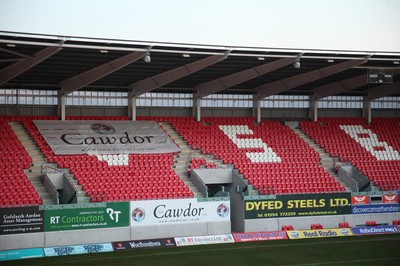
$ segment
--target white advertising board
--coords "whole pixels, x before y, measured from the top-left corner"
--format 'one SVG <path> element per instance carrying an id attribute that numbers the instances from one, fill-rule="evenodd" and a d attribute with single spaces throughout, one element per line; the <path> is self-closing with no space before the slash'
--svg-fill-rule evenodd
<path id="1" fill-rule="evenodd" d="M 214 201 L 200 202 L 192 198 L 190 199 L 153 200 L 143 201 L 131 201 L 131 212 L 130 214 L 131 226 L 179 224 L 192 223 L 207 222 L 230 221 L 230 201 Z"/>

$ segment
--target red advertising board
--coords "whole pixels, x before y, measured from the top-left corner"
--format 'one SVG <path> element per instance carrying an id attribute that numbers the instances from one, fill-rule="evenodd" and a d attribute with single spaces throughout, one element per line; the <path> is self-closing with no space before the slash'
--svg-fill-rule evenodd
<path id="1" fill-rule="evenodd" d="M 285 231 L 269 231 L 267 232 L 255 232 L 237 233 L 233 233 L 233 235 L 235 242 L 253 242 L 258 241 L 277 240 L 281 240 L 288 239 L 288 237 Z"/>
<path id="2" fill-rule="evenodd" d="M 382 197 L 382 203 L 398 203 L 398 195 L 396 194 L 383 194 Z"/>
<path id="3" fill-rule="evenodd" d="M 352 205 L 361 204 L 369 204 L 369 197 L 367 196 L 353 196 L 351 197 Z"/>

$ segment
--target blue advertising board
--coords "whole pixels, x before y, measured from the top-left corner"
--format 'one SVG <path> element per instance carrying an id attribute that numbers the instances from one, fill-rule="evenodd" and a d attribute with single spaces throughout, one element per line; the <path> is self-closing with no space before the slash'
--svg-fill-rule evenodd
<path id="1" fill-rule="evenodd" d="M 398 204 L 372 204 L 368 205 L 354 205 L 350 208 L 352 209 L 352 214 L 362 214 L 381 213 L 389 213 L 398 212 Z"/>
<path id="2" fill-rule="evenodd" d="M 354 235 L 365 235 L 384 234 L 391 234 L 400 233 L 398 228 L 396 226 L 390 225 L 381 225 L 383 226 L 358 227 L 352 227 L 351 229 Z"/>
<path id="3" fill-rule="evenodd" d="M 30 249 L 26 249 L 10 250 L 0 251 L 0 261 L 15 260 L 22 259 L 35 258 L 44 257 L 43 249 L 41 248 L 32 248 Z"/>
<path id="4" fill-rule="evenodd" d="M 107 252 L 112 252 L 113 248 L 111 243 L 104 243 L 102 244 L 89 244 L 85 245 L 67 246 L 44 248 L 44 252 L 46 257 L 57 256 L 71 255 L 84 254 L 90 253 Z"/>

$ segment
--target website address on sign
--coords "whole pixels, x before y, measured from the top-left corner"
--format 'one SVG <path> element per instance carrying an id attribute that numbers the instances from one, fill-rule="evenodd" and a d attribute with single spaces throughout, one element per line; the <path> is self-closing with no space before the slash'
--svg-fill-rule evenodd
<path id="1" fill-rule="evenodd" d="M 299 211 L 298 216 L 309 216 L 326 215 L 333 215 L 337 214 L 337 211 L 311 211 L 309 212 L 300 212 Z"/>

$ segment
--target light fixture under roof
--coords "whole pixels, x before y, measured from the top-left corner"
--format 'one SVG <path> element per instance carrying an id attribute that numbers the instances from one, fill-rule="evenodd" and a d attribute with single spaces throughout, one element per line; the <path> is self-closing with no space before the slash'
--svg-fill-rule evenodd
<path id="1" fill-rule="evenodd" d="M 11 43 L 9 43 L 5 46 L 10 47 L 16 47 L 16 45 Z"/>
<path id="2" fill-rule="evenodd" d="M 393 64 L 399 65 L 400 63 L 399 61 L 394 61 Z"/>
<path id="3" fill-rule="evenodd" d="M 260 61 L 264 61 L 266 59 L 263 57 L 258 57 L 257 59 Z"/>
<path id="4" fill-rule="evenodd" d="M 334 59 L 329 59 L 327 60 L 329 63 L 333 63 L 334 61 Z"/>
<path id="5" fill-rule="evenodd" d="M 190 58 L 190 54 L 183 54 L 181 55 L 185 58 Z"/>
<path id="6" fill-rule="evenodd" d="M 143 56 L 143 61 L 147 63 L 150 63 L 151 62 L 151 58 L 150 53 L 146 53 L 144 57 Z"/>
<path id="7" fill-rule="evenodd" d="M 299 69 L 301 67 L 300 60 L 301 59 L 297 59 L 293 64 L 293 66 L 295 69 Z"/>
<path id="8" fill-rule="evenodd" d="M 108 50 L 100 50 L 100 53 L 107 54 L 108 52 Z"/>

